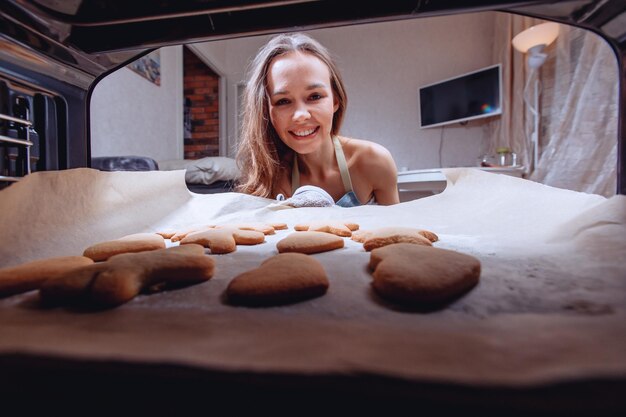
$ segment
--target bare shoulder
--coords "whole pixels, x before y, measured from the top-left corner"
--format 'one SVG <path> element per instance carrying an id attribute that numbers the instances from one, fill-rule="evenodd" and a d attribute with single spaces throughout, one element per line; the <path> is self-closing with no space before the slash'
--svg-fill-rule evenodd
<path id="1" fill-rule="evenodd" d="M 347 159 L 349 160 L 350 170 L 358 178 L 364 181 L 375 197 L 379 204 L 394 204 L 399 202 L 397 187 L 397 169 L 393 158 L 390 152 L 383 146 L 374 142 L 364 140 L 348 138 L 340 138 Z"/>
<path id="2" fill-rule="evenodd" d="M 370 169 L 378 167 L 385 170 L 391 170 L 395 176 L 396 172 L 396 167 L 391 153 L 383 146 L 377 143 L 371 141 L 359 139 L 339 137 L 346 156 L 350 161 L 352 166 L 357 169 L 361 170 L 361 168 Z"/>

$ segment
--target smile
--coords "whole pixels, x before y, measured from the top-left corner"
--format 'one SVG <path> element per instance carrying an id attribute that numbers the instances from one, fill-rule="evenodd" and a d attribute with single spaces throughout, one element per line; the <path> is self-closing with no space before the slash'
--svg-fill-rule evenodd
<path id="1" fill-rule="evenodd" d="M 305 129 L 294 131 L 289 131 L 292 135 L 300 139 L 302 139 L 310 137 L 316 134 L 319 129 L 319 126 L 318 126 L 314 128 Z"/>

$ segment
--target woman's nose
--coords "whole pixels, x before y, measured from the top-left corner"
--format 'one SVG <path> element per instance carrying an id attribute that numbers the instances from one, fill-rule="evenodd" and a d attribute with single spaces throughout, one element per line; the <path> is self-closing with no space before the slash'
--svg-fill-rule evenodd
<path id="1" fill-rule="evenodd" d="M 308 109 L 306 105 L 302 104 L 295 109 L 293 116 L 293 120 L 297 122 L 308 120 L 310 118 L 310 114 Z"/>

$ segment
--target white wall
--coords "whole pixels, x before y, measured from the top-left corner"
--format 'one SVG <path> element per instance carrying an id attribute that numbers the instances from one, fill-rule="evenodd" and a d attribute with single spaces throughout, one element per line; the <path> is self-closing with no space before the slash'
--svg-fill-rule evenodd
<path id="1" fill-rule="evenodd" d="M 183 159 L 183 85 L 182 46 L 161 48 L 161 85 L 157 86 L 134 72 L 124 67 L 106 77 L 96 86 L 91 99 L 91 142 L 92 156 L 113 156 L 132 155 L 147 156 L 156 160 Z"/>
<path id="2" fill-rule="evenodd" d="M 494 13 L 478 13 L 454 16 L 426 18 L 308 31 L 333 53 L 344 77 L 349 101 L 348 110 L 342 131 L 344 135 L 378 142 L 388 148 L 394 156 L 397 166 L 412 169 L 439 167 L 440 140 L 443 132 L 442 167 L 475 165 L 479 155 L 485 151 L 486 143 L 485 126 L 489 121 L 474 121 L 465 126 L 453 125 L 442 128 L 419 129 L 418 90 L 421 86 L 493 64 L 492 53 L 494 22 Z M 201 53 L 227 76 L 228 111 L 227 130 L 231 157 L 236 139 L 237 85 L 245 81 L 245 72 L 249 59 L 270 36 L 261 36 L 198 44 L 194 46 L 195 51 Z"/>

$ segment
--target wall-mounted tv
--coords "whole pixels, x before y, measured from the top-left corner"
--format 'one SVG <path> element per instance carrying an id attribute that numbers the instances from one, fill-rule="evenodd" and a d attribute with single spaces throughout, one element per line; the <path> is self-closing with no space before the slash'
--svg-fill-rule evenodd
<path id="1" fill-rule="evenodd" d="M 502 101 L 501 74 L 501 65 L 497 64 L 455 77 L 421 87 L 419 91 L 421 128 L 434 127 L 502 114 L 501 105 Z"/>

